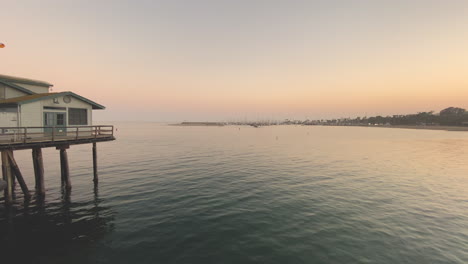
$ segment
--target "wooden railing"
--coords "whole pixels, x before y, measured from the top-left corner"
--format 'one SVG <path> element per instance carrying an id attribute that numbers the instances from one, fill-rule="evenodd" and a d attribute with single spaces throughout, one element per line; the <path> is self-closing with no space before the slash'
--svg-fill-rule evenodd
<path id="1" fill-rule="evenodd" d="M 100 125 L 96 126 L 79 126 L 35 127 L 0 127 L 0 144 L 24 143 L 39 142 L 52 141 L 50 142 L 69 140 L 89 139 L 96 138 L 107 138 L 105 137 L 113 138 L 114 134 L 114 127 L 111 125 Z"/>

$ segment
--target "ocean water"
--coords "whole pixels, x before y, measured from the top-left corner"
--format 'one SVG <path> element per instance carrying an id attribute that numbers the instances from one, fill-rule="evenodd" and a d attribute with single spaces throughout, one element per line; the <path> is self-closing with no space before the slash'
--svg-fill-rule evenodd
<path id="1" fill-rule="evenodd" d="M 186 127 L 147 123 L 117 123 L 116 141 L 98 144 L 100 183 L 95 187 L 92 181 L 92 154 L 90 145 L 74 146 L 68 151 L 73 189 L 70 196 L 63 195 L 60 188 L 59 152 L 54 149 L 44 149 L 47 194 L 45 200 L 24 201 L 17 185 L 15 204 L 9 209 L 0 204 L 0 258 L 21 263 L 363 263 L 468 263 L 468 132 L 458 132 L 380 128 L 296 126 L 248 127 Z M 31 151 L 16 151 L 15 156 L 30 188 L 34 188 Z"/>

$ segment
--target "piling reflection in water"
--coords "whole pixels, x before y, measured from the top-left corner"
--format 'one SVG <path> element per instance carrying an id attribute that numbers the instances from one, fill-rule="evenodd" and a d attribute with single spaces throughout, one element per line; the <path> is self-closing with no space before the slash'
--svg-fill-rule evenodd
<path id="1" fill-rule="evenodd" d="M 73 202 L 69 192 L 62 191 L 62 201 L 47 202 L 47 197 L 43 198 L 39 196 L 23 200 L 10 206 L 0 206 L 0 244 L 2 259 L 10 259 L 20 263 L 60 263 L 67 260 L 70 264 L 70 256 L 75 255 L 82 260 L 92 254 L 93 245 L 114 229 L 114 212 L 110 207 L 102 206 L 102 201 L 99 197 L 97 185 L 94 187 L 94 196 L 89 201 L 81 202 Z M 71 262 L 80 261 L 77 259 L 72 259 Z"/>

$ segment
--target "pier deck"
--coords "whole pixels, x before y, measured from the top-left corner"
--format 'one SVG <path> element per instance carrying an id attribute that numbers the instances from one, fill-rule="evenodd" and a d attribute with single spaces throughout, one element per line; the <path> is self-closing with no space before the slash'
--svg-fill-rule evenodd
<path id="1" fill-rule="evenodd" d="M 14 183 L 16 178 L 26 198 L 30 197 L 30 192 L 27 186 L 20 169 L 14 157 L 14 151 L 18 150 L 31 149 L 34 170 L 36 195 L 44 196 L 46 190 L 44 184 L 44 169 L 42 152 L 42 148 L 53 147 L 60 151 L 60 161 L 62 186 L 66 193 L 70 194 L 71 186 L 67 150 L 71 145 L 86 144 L 92 144 L 93 167 L 93 181 L 97 184 L 98 180 L 97 157 L 97 142 L 114 141 L 114 127 L 110 125 L 101 125 L 99 126 L 87 126 L 33 127 L 0 127 L 0 148 L 2 163 L 2 173 L 3 179 L 0 183 L 0 190 L 4 189 L 5 194 L 4 197 L 6 203 L 10 203 L 13 199 Z"/>
<path id="2" fill-rule="evenodd" d="M 13 150 L 30 149 L 38 147 L 42 148 L 47 147 L 56 147 L 60 145 L 72 145 L 115 140 L 113 126 L 105 125 L 99 126 L 80 126 L 58 127 L 0 127 L 0 150 L 4 150 L 8 149 Z"/>

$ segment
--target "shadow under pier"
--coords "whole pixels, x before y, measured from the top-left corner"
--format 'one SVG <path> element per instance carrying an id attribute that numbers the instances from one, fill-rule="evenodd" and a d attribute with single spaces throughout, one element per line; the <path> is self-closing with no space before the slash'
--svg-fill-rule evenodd
<path id="1" fill-rule="evenodd" d="M 103 201 L 99 198 L 98 189 L 95 184 L 93 197 L 88 201 L 72 202 L 69 192 L 63 191 L 61 200 L 47 201 L 44 196 L 35 196 L 21 204 L 16 204 L 9 206 L 0 206 L 0 244 L 2 260 L 9 260 L 19 263 L 58 263 L 83 262 L 91 255 L 97 243 L 102 240 L 105 236 L 113 231 L 114 227 L 113 223 L 115 214 L 110 207 L 100 205 Z"/>

